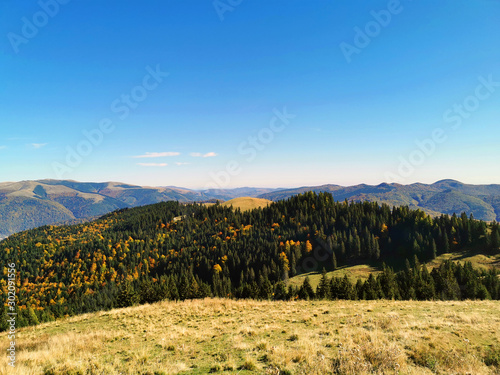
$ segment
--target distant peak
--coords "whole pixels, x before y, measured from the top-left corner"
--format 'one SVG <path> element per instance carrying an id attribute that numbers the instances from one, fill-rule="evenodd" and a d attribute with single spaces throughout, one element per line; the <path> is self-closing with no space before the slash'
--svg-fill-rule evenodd
<path id="1" fill-rule="evenodd" d="M 463 185 L 463 183 L 459 181 L 451 179 L 442 179 L 444 180 L 440 180 L 434 183 L 433 185 L 444 184 L 461 185 Z"/>

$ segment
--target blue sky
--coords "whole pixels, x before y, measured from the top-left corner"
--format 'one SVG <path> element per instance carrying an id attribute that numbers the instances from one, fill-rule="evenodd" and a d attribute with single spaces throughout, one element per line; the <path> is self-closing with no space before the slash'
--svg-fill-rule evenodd
<path id="1" fill-rule="evenodd" d="M 59 178 L 87 181 L 113 181 L 160 186 L 176 185 L 192 188 L 254 186 L 283 187 L 331 183 L 343 185 L 362 183 L 376 184 L 386 181 L 431 183 L 448 177 L 470 183 L 500 183 L 500 0 L 387 1 L 205 0 L 137 1 L 119 0 L 45 0 L 29 2 L 5 0 L 0 3 L 0 181 Z"/>

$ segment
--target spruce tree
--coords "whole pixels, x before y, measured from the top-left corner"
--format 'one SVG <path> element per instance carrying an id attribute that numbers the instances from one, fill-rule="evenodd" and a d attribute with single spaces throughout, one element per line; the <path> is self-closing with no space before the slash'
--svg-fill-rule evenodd
<path id="1" fill-rule="evenodd" d="M 274 294 L 273 299 L 276 300 L 284 300 L 288 299 L 286 287 L 285 283 L 283 281 L 279 281 L 275 286 L 274 290 Z"/>
<path id="2" fill-rule="evenodd" d="M 117 307 L 127 307 L 135 305 L 139 302 L 139 296 L 135 291 L 131 282 L 129 281 L 124 281 L 120 286 L 117 301 Z"/>
<path id="3" fill-rule="evenodd" d="M 491 230 L 490 242 L 491 250 L 493 254 L 497 254 L 499 250 L 500 244 L 500 239 L 499 228 L 498 224 L 493 224 Z"/>
<path id="4" fill-rule="evenodd" d="M 319 299 L 329 299 L 330 297 L 330 280 L 328 279 L 326 270 L 323 267 L 322 275 L 316 291 L 316 297 Z"/>
<path id="5" fill-rule="evenodd" d="M 299 290 L 298 294 L 300 299 L 306 299 L 304 300 L 314 299 L 315 295 L 315 294 L 312 287 L 310 283 L 309 277 L 307 276 L 304 280 L 303 284 L 302 285 Z"/>
<path id="6" fill-rule="evenodd" d="M 437 248 L 436 243 L 434 239 L 432 239 L 431 246 L 431 252 L 430 256 L 431 260 L 435 259 L 437 255 Z"/>

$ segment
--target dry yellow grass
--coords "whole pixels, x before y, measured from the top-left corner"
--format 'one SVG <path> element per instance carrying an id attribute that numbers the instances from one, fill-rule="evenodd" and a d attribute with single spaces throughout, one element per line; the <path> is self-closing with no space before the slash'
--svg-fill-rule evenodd
<path id="1" fill-rule="evenodd" d="M 235 198 L 220 204 L 227 207 L 233 206 L 233 208 L 239 208 L 243 211 L 249 210 L 257 208 L 263 208 L 269 205 L 272 201 L 265 199 L 260 198 L 244 197 L 238 197 L 240 198 Z"/>
<path id="2" fill-rule="evenodd" d="M 166 302 L 79 316 L 20 330 L 17 342 L 17 367 L 12 372 L 4 355 L 0 364 L 1 374 L 205 374 L 211 372 L 225 374 L 412 374 L 500 374 L 500 301 L 437 302 L 393 301 L 306 301 L 283 302 L 207 299 L 181 302 Z M 8 343 L 3 339 L 0 348 L 5 353 Z"/>

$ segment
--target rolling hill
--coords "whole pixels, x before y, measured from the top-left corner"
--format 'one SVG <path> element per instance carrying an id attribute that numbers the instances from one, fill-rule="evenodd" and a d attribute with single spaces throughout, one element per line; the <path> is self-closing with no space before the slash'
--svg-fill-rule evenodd
<path id="1" fill-rule="evenodd" d="M 259 207 L 262 208 L 268 206 L 272 201 L 265 199 L 260 198 L 244 197 L 236 198 L 227 201 L 221 204 L 224 206 L 227 207 L 239 208 L 243 211 L 254 209 Z"/>

